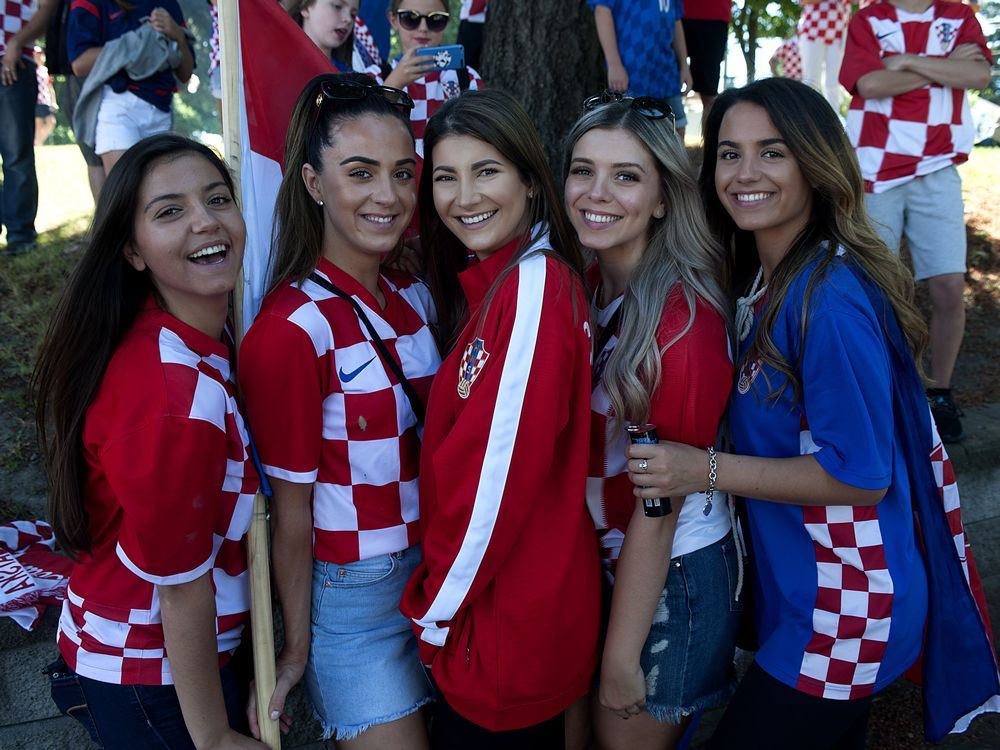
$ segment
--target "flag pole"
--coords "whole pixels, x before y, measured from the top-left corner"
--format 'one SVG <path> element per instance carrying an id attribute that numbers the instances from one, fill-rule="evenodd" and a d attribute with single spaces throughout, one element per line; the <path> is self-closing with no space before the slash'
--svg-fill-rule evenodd
<path id="1" fill-rule="evenodd" d="M 251 631 L 255 680 L 255 693 L 261 741 L 273 750 L 280 750 L 281 742 L 278 722 L 270 718 L 267 708 L 275 685 L 275 656 L 268 544 L 268 529 L 266 499 L 259 491 L 255 498 L 247 544 L 251 597 Z M 240 52 L 238 0 L 218 0 L 224 157 L 233 174 L 236 190 L 240 190 L 240 173 L 242 157 L 240 99 Z M 245 283 L 244 273 L 241 269 L 234 292 L 234 326 L 238 345 L 244 333 L 243 303 Z"/>

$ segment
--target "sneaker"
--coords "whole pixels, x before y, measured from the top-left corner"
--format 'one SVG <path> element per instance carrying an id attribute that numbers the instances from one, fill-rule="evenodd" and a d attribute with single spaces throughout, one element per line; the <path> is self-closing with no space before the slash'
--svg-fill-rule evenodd
<path id="1" fill-rule="evenodd" d="M 952 443 L 960 441 L 963 437 L 963 429 L 960 417 L 964 417 L 964 413 L 955 403 L 949 393 L 928 396 L 932 414 L 941 438 L 944 443 Z"/>
<path id="2" fill-rule="evenodd" d="M 6 246 L 0 250 L 0 255 L 9 256 L 15 256 L 24 254 L 36 249 L 36 242 L 32 240 L 27 241 L 13 242 L 8 242 Z"/>

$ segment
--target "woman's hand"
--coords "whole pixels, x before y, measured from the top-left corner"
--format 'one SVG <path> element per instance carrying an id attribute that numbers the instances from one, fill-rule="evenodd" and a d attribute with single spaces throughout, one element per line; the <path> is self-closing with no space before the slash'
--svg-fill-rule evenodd
<path id="1" fill-rule="evenodd" d="M 662 441 L 657 444 L 630 444 L 627 448 L 629 479 L 635 486 L 634 493 L 637 497 L 651 498 L 682 496 L 707 490 L 709 483 L 708 473 L 709 459 L 705 450 L 682 444 Z"/>
<path id="2" fill-rule="evenodd" d="M 157 7 L 150 13 L 150 24 L 154 30 L 180 43 L 184 41 L 184 33 L 182 28 L 174 20 L 168 11 L 161 7 Z"/>
<path id="3" fill-rule="evenodd" d="M 280 722 L 280 729 L 283 734 L 288 734 L 293 722 L 292 718 L 285 710 L 285 703 L 289 692 L 298 683 L 302 676 L 306 665 L 305 660 L 289 656 L 283 649 L 276 659 L 276 676 L 275 687 L 268 705 L 268 714 Z M 260 738 L 260 731 L 254 685 L 251 681 L 250 692 L 247 708 L 247 714 L 250 731 L 254 738 Z"/>
<path id="4" fill-rule="evenodd" d="M 608 62 L 608 88 L 610 91 L 624 93 L 628 91 L 629 77 L 624 65 L 620 63 L 612 63 Z"/>
<path id="5" fill-rule="evenodd" d="M 599 698 L 601 705 L 617 714 L 620 718 L 627 719 L 640 713 L 646 705 L 646 681 L 641 667 L 637 661 L 629 663 L 612 658 L 606 658 L 602 666 L 600 680 Z"/>
<path id="6" fill-rule="evenodd" d="M 413 48 L 404 54 L 397 64 L 395 68 L 385 79 L 385 85 L 401 89 L 436 69 L 435 63 L 432 57 L 426 55 L 420 56 L 416 54 L 419 48 Z"/>

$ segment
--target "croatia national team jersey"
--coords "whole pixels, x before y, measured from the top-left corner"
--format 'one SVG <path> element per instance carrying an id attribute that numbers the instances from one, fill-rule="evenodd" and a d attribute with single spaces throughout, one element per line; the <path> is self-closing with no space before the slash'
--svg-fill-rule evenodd
<path id="1" fill-rule="evenodd" d="M 774 54 L 773 59 L 781 64 L 781 76 L 793 80 L 801 80 L 803 74 L 801 56 L 798 44 L 797 37 L 793 36 L 785 40 Z"/>
<path id="2" fill-rule="evenodd" d="M 696 303 L 695 318 L 689 330 L 666 350 L 661 359 L 661 384 L 650 400 L 649 422 L 656 426 L 659 439 L 680 442 L 704 448 L 715 443 L 719 425 L 727 404 L 732 383 L 733 365 L 729 354 L 725 324 L 717 312 L 700 299 Z M 602 378 L 607 361 L 617 344 L 617 334 L 612 334 L 595 358 L 593 367 L 594 383 L 591 402 L 591 432 L 587 490 L 587 504 L 597 530 L 606 572 L 613 572 L 627 528 L 636 508 L 636 499 L 628 477 L 625 451 L 628 441 L 624 425 L 615 419 Z M 673 558 L 698 550 L 723 538 L 731 528 L 726 494 L 717 493 L 711 506 L 706 506 L 706 493 L 694 493 L 686 498 L 682 506 L 673 508 L 679 514 L 671 551 Z M 657 344 L 662 347 L 671 342 L 687 325 L 690 313 L 682 288 L 678 283 L 668 296 L 657 332 Z M 597 310 L 598 342 L 624 299 L 620 296 L 605 308 Z"/>
<path id="3" fill-rule="evenodd" d="M 676 57 L 672 46 L 675 23 L 681 18 L 683 11 L 681 0 L 587 0 L 590 7 L 605 6 L 611 10 L 614 20 L 618 51 L 629 78 L 629 93 L 634 96 L 648 96 L 664 98 L 679 95 L 681 88 L 680 75 Z"/>
<path id="4" fill-rule="evenodd" d="M 209 572 L 215 592 L 217 646 L 221 665 L 239 644 L 249 608 L 249 584 L 243 539 L 251 519 L 254 496 L 259 484 L 248 450 L 249 438 L 235 400 L 228 347 L 161 310 L 151 298 L 113 355 L 98 392 L 87 413 L 83 434 L 84 495 L 92 547 L 73 568 L 59 624 L 58 646 L 69 667 L 81 675 L 105 683 L 158 685 L 174 683 L 164 639 L 157 586 L 188 583 Z"/>
<path id="5" fill-rule="evenodd" d="M 781 458 L 811 454 L 828 474 L 847 485 L 866 490 L 889 489 L 875 506 L 795 505 L 747 498 L 756 573 L 756 617 L 760 646 L 757 661 L 771 676 L 809 695 L 835 699 L 863 698 L 887 686 L 914 663 L 920 651 L 927 605 L 927 582 L 922 558 L 917 549 L 906 463 L 895 446 L 889 353 L 877 316 L 858 280 L 838 257 L 809 296 L 807 330 L 803 340 L 800 319 L 806 285 L 815 261 L 794 278 L 771 334 L 783 358 L 796 369 L 802 396 L 793 401 L 793 389 L 778 370 L 758 362 L 744 362 L 731 400 L 730 419 L 737 454 Z M 744 356 L 758 330 L 759 314 L 740 354 Z M 767 398 L 788 384 L 777 400 Z"/>
<path id="6" fill-rule="evenodd" d="M 460 20 L 481 24 L 485 23 L 488 4 L 488 0 L 462 0 L 460 11 Z"/>
<path id="7" fill-rule="evenodd" d="M 420 435 L 416 416 L 394 372 L 384 363 L 352 304 L 308 279 L 300 285 L 285 283 L 268 295 L 240 350 L 240 379 L 265 474 L 293 483 L 315 484 L 313 492 L 313 552 L 316 560 L 344 564 L 409 548 L 419 542 L 419 487 Z M 441 359 L 430 327 L 437 319 L 427 286 L 409 276 L 384 272 L 377 281 L 387 303 L 383 310 L 372 294 L 348 274 L 321 257 L 316 272 L 355 299 L 421 399 L 425 401 Z"/>
<path id="8" fill-rule="evenodd" d="M 813 3 L 803 3 L 798 24 L 798 35 L 801 39 L 809 41 L 821 41 L 826 44 L 831 45 L 841 41 L 850 20 L 851 8 L 850 0 L 821 0 Z"/>
<path id="9" fill-rule="evenodd" d="M 0 7 L 0 28 L 3 32 L 0 36 L 0 58 L 5 54 L 8 41 L 24 27 L 32 18 L 36 10 L 36 0 L 5 0 Z M 34 61 L 32 44 L 28 43 L 23 46 L 22 57 L 26 60 Z"/>
<path id="10" fill-rule="evenodd" d="M 992 57 L 972 8 L 961 3 L 937 1 L 921 13 L 909 13 L 886 2 L 877 3 L 860 10 L 850 25 L 840 81 L 853 96 L 847 118 L 847 132 L 856 150 L 867 192 L 879 193 L 918 177 L 967 160 L 974 142 L 974 125 L 964 89 L 931 84 L 918 89 L 891 97 L 864 99 L 857 92 L 857 81 L 868 73 L 883 69 L 883 58 L 905 53 L 945 59 L 960 44 L 976 44 L 989 61 Z"/>

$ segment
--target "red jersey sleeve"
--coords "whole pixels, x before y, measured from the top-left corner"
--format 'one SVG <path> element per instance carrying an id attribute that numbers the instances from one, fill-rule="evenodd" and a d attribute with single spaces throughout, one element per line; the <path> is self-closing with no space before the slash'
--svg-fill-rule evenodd
<path id="1" fill-rule="evenodd" d="M 975 44 L 979 47 L 989 63 L 992 64 L 992 55 L 989 48 L 981 27 L 973 11 L 968 8 L 968 15 L 962 24 L 959 30 L 955 45 L 966 44 L 970 43 Z"/>
<path id="2" fill-rule="evenodd" d="M 421 467 L 433 475 L 426 485 L 434 495 L 434 519 L 423 526 L 423 569 L 413 576 L 404 595 L 400 610 L 413 620 L 423 663 L 431 665 L 436 648 L 445 645 L 454 617 L 497 576 L 539 498 L 539 491 L 556 462 L 568 462 L 572 457 L 558 456 L 558 438 L 569 422 L 571 403 L 566 386 L 568 373 L 578 366 L 589 368 L 589 337 L 584 328 L 588 309 L 581 286 L 561 264 L 540 255 L 521 263 L 516 274 L 508 278 L 493 300 L 481 334 L 488 357 L 447 437 Z M 586 473 L 586 454 L 580 454 L 579 472 Z M 573 298 L 579 320 L 573 320 Z"/>
<path id="3" fill-rule="evenodd" d="M 321 360 L 308 333 L 296 324 L 282 317 L 266 314 L 255 320 L 240 348 L 239 378 L 244 394 L 248 422 L 266 474 L 287 481 L 304 484 L 315 483 L 318 473 L 322 440 L 324 398 Z"/>
<path id="4" fill-rule="evenodd" d="M 724 322 L 717 312 L 700 300 L 696 305 L 694 320 L 686 333 L 663 353 L 661 360 L 661 384 L 651 398 L 650 422 L 656 425 L 659 438 L 704 448 L 715 443 L 719 425 L 727 405 L 733 379 L 734 368 L 729 352 Z M 661 348 L 673 340 L 686 325 L 690 314 L 686 301 L 678 286 L 668 297 L 657 333 L 657 342 Z"/>
<path id="5" fill-rule="evenodd" d="M 162 585 L 180 584 L 195 580 L 211 568 L 218 548 L 215 536 L 218 517 L 222 510 L 221 496 L 227 467 L 227 438 L 225 432 L 212 422 L 188 417 L 163 416 L 114 441 L 102 453 L 101 462 L 109 484 L 122 508 L 117 554 L 124 565 L 143 580 Z M 219 413 L 224 414 L 226 407 L 223 401 Z"/>
<path id="6" fill-rule="evenodd" d="M 869 72 L 884 69 L 881 54 L 881 49 L 867 14 L 860 12 L 849 23 L 845 49 L 838 80 L 850 94 L 857 95 L 856 86 L 858 80 Z"/>

